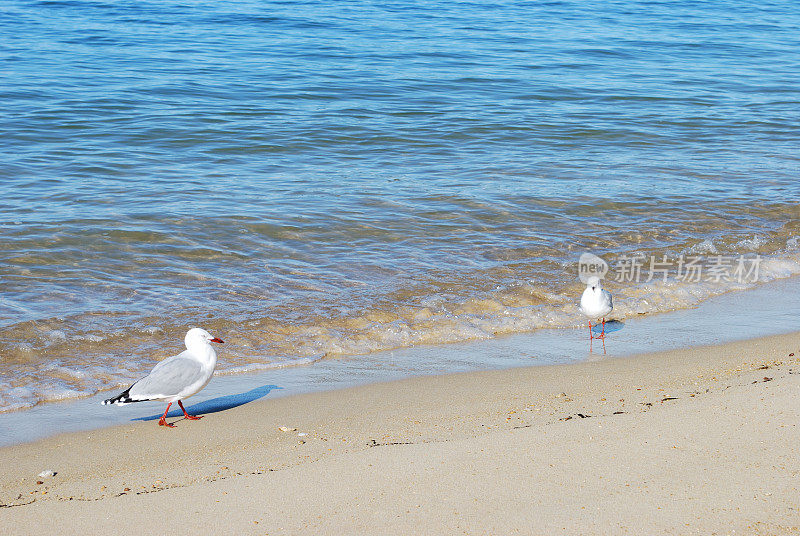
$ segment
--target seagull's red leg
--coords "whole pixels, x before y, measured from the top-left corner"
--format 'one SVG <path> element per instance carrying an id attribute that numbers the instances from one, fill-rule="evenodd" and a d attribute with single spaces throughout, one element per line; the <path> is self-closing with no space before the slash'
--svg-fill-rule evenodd
<path id="1" fill-rule="evenodd" d="M 168 403 L 168 405 L 164 413 L 160 419 L 158 423 L 160 426 L 175 427 L 175 426 L 176 425 L 167 423 L 165 419 L 172 403 Z"/>
<path id="2" fill-rule="evenodd" d="M 602 322 L 602 332 L 600 337 L 599 337 L 602 341 L 604 355 L 606 354 L 605 341 L 605 336 L 604 332 L 605 324 L 605 320 L 603 317 Z"/>
<path id="3" fill-rule="evenodd" d="M 592 329 L 591 321 L 588 322 L 589 326 L 590 342 L 593 338 Z"/>
<path id="4" fill-rule="evenodd" d="M 186 419 L 194 420 L 198 420 L 202 418 L 202 416 L 193 416 L 188 414 L 185 409 L 181 401 L 179 399 L 178 403 L 180 407 L 183 411 Z"/>

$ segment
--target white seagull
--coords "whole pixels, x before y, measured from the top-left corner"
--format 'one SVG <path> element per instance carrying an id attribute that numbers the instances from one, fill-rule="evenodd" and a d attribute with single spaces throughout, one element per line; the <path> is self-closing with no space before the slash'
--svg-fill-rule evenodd
<path id="1" fill-rule="evenodd" d="M 589 318 L 589 324 L 590 342 L 593 338 L 591 320 L 601 318 L 603 327 L 601 335 L 597 338 L 604 339 L 605 318 L 613 309 L 612 295 L 608 291 L 603 288 L 599 277 L 595 276 L 590 276 L 587 281 L 587 286 L 581 297 L 580 306 L 581 312 Z"/>
<path id="2" fill-rule="evenodd" d="M 158 424 L 162 426 L 174 427 L 174 424 L 168 424 L 165 419 L 171 404 L 177 401 L 187 419 L 198 420 L 202 416 L 192 416 L 187 413 L 181 401 L 197 393 L 207 385 L 213 374 L 217 359 L 216 353 L 210 343 L 224 343 L 221 339 L 214 337 L 202 328 L 191 328 L 185 336 L 186 351 L 159 362 L 150 373 L 133 384 L 118 396 L 105 400 L 103 404 L 125 405 L 129 403 L 147 401 L 163 401 L 169 403 Z"/>

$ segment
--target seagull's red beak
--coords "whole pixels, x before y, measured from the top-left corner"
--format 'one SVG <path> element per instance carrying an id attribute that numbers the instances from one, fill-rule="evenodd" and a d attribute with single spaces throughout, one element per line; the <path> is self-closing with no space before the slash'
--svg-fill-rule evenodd
<path id="1" fill-rule="evenodd" d="M 211 342 L 220 343 L 224 343 L 224 341 L 219 338 L 216 337 L 209 340 Z"/>

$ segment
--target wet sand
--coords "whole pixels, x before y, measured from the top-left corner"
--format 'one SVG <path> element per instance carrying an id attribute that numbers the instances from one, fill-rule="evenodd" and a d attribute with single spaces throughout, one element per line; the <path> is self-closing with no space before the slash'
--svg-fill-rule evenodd
<path id="1" fill-rule="evenodd" d="M 573 364 L 425 377 L 254 402 L 191 422 L 177 418 L 174 430 L 148 421 L 88 432 L 65 434 L 34 443 L 3 448 L 0 473 L 0 524 L 11 534 L 35 534 L 56 529 L 63 534 L 106 534 L 119 531 L 140 534 L 357 534 L 792 534 L 800 530 L 800 466 L 797 394 L 800 390 L 799 332 L 734 343 Z M 36 476 L 48 468 L 58 473 L 52 477 Z"/>

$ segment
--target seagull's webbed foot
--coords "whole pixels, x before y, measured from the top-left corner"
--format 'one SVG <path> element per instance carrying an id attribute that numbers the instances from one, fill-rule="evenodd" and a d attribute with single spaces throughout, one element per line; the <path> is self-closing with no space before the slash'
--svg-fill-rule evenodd
<path id="1" fill-rule="evenodd" d="M 160 426 L 164 426 L 169 427 L 174 429 L 175 425 L 166 422 L 166 416 L 172 403 L 168 403 L 168 405 L 164 413 L 160 419 L 158 423 Z"/>

